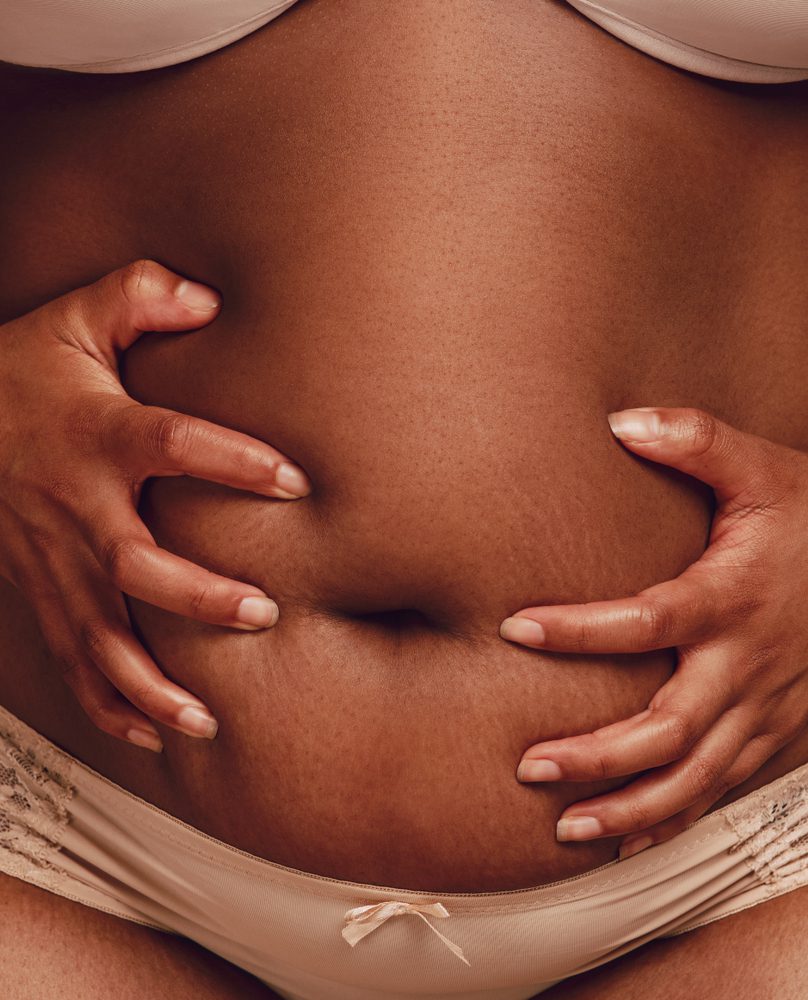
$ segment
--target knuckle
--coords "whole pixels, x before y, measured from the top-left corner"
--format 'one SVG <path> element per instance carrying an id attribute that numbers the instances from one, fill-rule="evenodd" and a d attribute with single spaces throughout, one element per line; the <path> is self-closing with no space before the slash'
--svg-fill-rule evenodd
<path id="1" fill-rule="evenodd" d="M 693 724 L 687 716 L 679 713 L 667 712 L 665 718 L 664 732 L 666 745 L 670 747 L 671 751 L 676 758 L 683 756 L 695 743 L 696 735 Z"/>
<path id="2" fill-rule="evenodd" d="M 191 435 L 191 425 L 188 419 L 182 415 L 170 413 L 153 417 L 145 424 L 144 439 L 144 449 L 152 458 L 175 462 L 182 459 L 186 451 Z"/>
<path id="3" fill-rule="evenodd" d="M 671 634 L 672 626 L 672 616 L 668 607 L 659 600 L 646 598 L 640 605 L 638 619 L 639 628 L 644 638 L 654 644 L 663 644 Z"/>
<path id="4" fill-rule="evenodd" d="M 766 604 L 767 595 L 759 588 L 751 585 L 744 579 L 734 586 L 729 588 L 730 608 L 729 612 L 738 624 L 744 623 L 751 617 L 759 612 Z"/>
<path id="5" fill-rule="evenodd" d="M 702 455 L 709 451 L 716 443 L 718 424 L 714 417 L 705 411 L 696 409 L 690 409 L 685 418 L 687 422 L 687 428 L 690 439 L 692 453 L 698 456 Z"/>
<path id="6" fill-rule="evenodd" d="M 141 680 L 126 687 L 125 695 L 130 702 L 150 715 L 156 717 L 166 716 L 162 700 L 162 693 L 158 684 L 150 681 Z"/>
<path id="7" fill-rule="evenodd" d="M 723 782 L 724 770 L 720 766 L 717 761 L 710 757 L 701 756 L 695 759 L 692 763 L 690 771 L 690 781 L 695 797 L 699 798 L 707 794 L 721 789 Z"/>
<path id="8" fill-rule="evenodd" d="M 92 657 L 101 652 L 108 646 L 111 637 L 111 633 L 107 622 L 102 619 L 90 618 L 81 623 L 79 630 L 79 637 L 82 645 Z"/>
<path id="9" fill-rule="evenodd" d="M 114 538 L 104 543 L 101 554 L 101 563 L 110 578 L 119 589 L 123 590 L 130 579 L 142 552 L 142 545 L 138 540 L 125 536 Z"/>
<path id="10" fill-rule="evenodd" d="M 54 650 L 54 657 L 63 677 L 70 686 L 72 686 L 85 662 L 85 658 L 79 655 L 77 651 L 70 649 Z"/>
<path id="11" fill-rule="evenodd" d="M 118 273 L 121 293 L 126 301 L 131 304 L 138 298 L 149 285 L 158 282 L 164 270 L 157 262 L 149 259 L 138 259 L 121 268 Z"/>
<path id="12" fill-rule="evenodd" d="M 591 775 L 591 780 L 599 780 L 614 776 L 613 762 L 608 753 L 604 752 L 599 740 L 592 734 L 586 734 L 580 738 L 582 742 L 584 769 L 588 775 Z"/>
<path id="13" fill-rule="evenodd" d="M 233 463 L 248 470 L 257 464 L 255 450 L 250 444 L 230 439 L 218 439 L 212 436 L 211 443 L 216 445 Z M 277 462 L 265 467 L 267 476 L 274 478 L 281 463 Z"/>
<path id="14" fill-rule="evenodd" d="M 577 622 L 574 629 L 574 634 L 571 636 L 570 645 L 571 650 L 579 649 L 584 651 L 590 648 L 596 641 L 596 631 L 592 624 L 584 618 Z"/>
<path id="15" fill-rule="evenodd" d="M 632 831 L 646 829 L 652 825 L 653 821 L 650 811 L 647 806 L 640 801 L 634 801 L 627 802 L 625 811 L 628 829 Z"/>
<path id="16" fill-rule="evenodd" d="M 215 601 L 217 594 L 217 588 L 215 584 L 211 583 L 202 584 L 196 588 L 191 594 L 189 600 L 189 610 L 191 617 L 197 618 L 202 617 Z"/>
<path id="17" fill-rule="evenodd" d="M 614 768 L 608 756 L 602 753 L 593 755 L 590 762 L 594 781 L 608 778 L 614 776 Z"/>
<path id="18" fill-rule="evenodd" d="M 773 642 L 760 641 L 753 647 L 745 650 L 745 665 L 747 674 L 759 680 L 765 678 L 770 685 L 770 678 L 776 678 L 777 674 L 772 669 L 781 659 L 781 647 Z M 775 688 L 773 684 L 770 689 L 774 693 Z"/>

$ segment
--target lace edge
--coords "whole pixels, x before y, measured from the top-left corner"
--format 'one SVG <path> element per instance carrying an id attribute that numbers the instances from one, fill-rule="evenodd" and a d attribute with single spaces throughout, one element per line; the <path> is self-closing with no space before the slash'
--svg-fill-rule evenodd
<path id="1" fill-rule="evenodd" d="M 51 871 L 55 877 L 62 872 L 54 860 L 59 851 L 70 816 L 68 807 L 76 788 L 62 771 L 64 762 L 57 753 L 49 754 L 46 746 L 37 746 L 36 750 L 23 748 L 16 734 L 4 726 L 0 731 L 0 755 L 7 766 L 2 767 L 2 782 L 0 786 L 0 816 L 6 828 L 0 830 L 0 843 L 4 856 L 2 870 L 30 881 L 35 869 L 41 873 Z M 62 769 L 58 770 L 53 763 L 58 763 Z"/>
<path id="2" fill-rule="evenodd" d="M 800 768 L 796 774 L 785 775 L 770 786 L 763 786 L 749 797 L 750 802 L 743 798 L 732 804 L 724 814 L 725 821 L 736 837 L 736 843 L 727 850 L 732 854 L 741 854 L 749 870 L 764 883 L 771 885 L 790 882 L 801 877 L 801 873 L 808 867 L 808 770 Z"/>

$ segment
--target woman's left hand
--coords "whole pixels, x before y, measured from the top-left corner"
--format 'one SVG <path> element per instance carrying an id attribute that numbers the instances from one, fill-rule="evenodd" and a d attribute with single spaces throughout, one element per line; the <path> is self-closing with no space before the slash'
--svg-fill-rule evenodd
<path id="1" fill-rule="evenodd" d="M 735 429 L 700 409 L 645 407 L 608 414 L 612 431 L 627 448 L 644 458 L 676 468 L 712 486 L 717 505 L 705 554 L 675 579 L 647 588 L 634 597 L 585 604 L 536 607 L 521 610 L 501 625 L 501 636 L 532 648 L 576 652 L 640 652 L 677 646 L 677 669 L 641 713 L 590 733 L 533 745 L 525 752 L 516 776 L 522 781 L 595 781 L 654 769 L 614 792 L 570 805 L 559 821 L 557 839 L 575 841 L 636 834 L 621 842 L 620 859 L 678 834 L 733 788 L 752 776 L 772 755 L 807 729 L 808 703 L 808 454 Z"/>

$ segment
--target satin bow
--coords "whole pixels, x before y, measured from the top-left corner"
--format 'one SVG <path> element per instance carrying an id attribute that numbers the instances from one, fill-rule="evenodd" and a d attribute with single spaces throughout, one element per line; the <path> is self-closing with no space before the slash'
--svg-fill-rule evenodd
<path id="1" fill-rule="evenodd" d="M 449 913 L 441 903 L 423 904 L 391 900 L 375 904 L 364 905 L 348 910 L 344 915 L 345 924 L 341 932 L 344 939 L 353 947 L 361 940 L 392 917 L 410 913 L 414 914 L 421 918 L 432 931 L 437 935 L 453 954 L 466 964 L 470 966 L 461 948 L 447 938 L 428 920 L 426 915 L 441 918 L 449 918 Z"/>

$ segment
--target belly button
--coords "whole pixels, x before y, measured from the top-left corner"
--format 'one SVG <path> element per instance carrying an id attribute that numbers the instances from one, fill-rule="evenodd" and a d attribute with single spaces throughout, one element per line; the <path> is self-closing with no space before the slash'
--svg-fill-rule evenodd
<path id="1" fill-rule="evenodd" d="M 360 614 L 353 616 L 360 621 L 378 625 L 392 630 L 401 631 L 408 629 L 421 627 L 431 627 L 432 623 L 423 612 L 416 609 L 405 608 L 403 609 L 390 609 L 382 611 Z"/>

